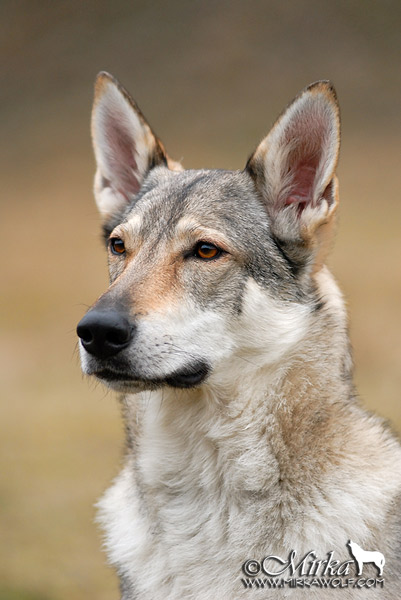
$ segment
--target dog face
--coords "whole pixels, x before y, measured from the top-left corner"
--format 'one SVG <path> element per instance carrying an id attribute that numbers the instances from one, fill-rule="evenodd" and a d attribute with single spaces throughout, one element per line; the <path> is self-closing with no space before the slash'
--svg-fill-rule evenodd
<path id="1" fill-rule="evenodd" d="M 338 111 L 334 93 L 326 82 L 320 82 L 306 89 L 290 106 L 250 158 L 244 171 L 184 170 L 168 157 L 162 145 L 127 92 L 108 74 L 100 74 L 97 81 L 92 126 L 94 145 L 98 168 L 95 180 L 95 195 L 102 218 L 109 258 L 110 286 L 78 325 L 83 370 L 119 391 L 135 391 L 163 386 L 194 387 L 225 373 L 234 377 L 238 358 L 260 366 L 281 360 L 307 332 L 310 315 L 319 299 L 312 275 L 322 263 L 327 234 L 337 203 L 335 171 L 339 140 Z"/>

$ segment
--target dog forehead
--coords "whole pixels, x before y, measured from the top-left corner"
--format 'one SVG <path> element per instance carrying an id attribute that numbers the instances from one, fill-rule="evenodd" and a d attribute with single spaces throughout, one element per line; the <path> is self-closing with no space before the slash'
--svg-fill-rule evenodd
<path id="1" fill-rule="evenodd" d="M 255 192 L 252 180 L 244 173 L 238 171 L 208 170 L 189 170 L 181 172 L 171 172 L 164 168 L 157 168 L 149 177 L 126 217 L 126 221 L 131 224 L 140 225 L 141 229 L 150 232 L 159 229 L 166 234 L 174 230 L 179 221 L 183 218 L 192 217 L 201 225 L 221 225 L 228 229 L 237 230 L 246 216 L 249 222 L 259 223 L 263 220 L 267 221 L 267 215 L 260 202 Z"/>

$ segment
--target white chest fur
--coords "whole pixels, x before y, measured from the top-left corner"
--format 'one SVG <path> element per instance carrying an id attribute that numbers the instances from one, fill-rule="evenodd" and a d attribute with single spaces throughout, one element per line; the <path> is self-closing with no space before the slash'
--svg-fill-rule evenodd
<path id="1" fill-rule="evenodd" d="M 346 440 L 327 448 L 327 456 L 318 456 L 324 449 L 310 447 L 311 439 L 297 449 L 286 441 L 286 433 L 277 410 L 259 419 L 251 405 L 234 419 L 228 419 L 211 399 L 179 397 L 161 397 L 161 393 L 151 393 L 141 405 L 135 452 L 128 459 L 124 469 L 100 502 L 101 519 L 107 533 L 107 544 L 110 560 L 126 578 L 133 581 L 140 598 L 164 599 L 191 598 L 206 600 L 247 597 L 241 582 L 243 562 L 252 558 L 259 560 L 270 553 L 285 557 L 293 548 L 300 555 L 314 549 L 321 557 L 334 550 L 342 561 L 349 558 L 345 545 L 348 539 L 366 540 L 383 524 L 389 503 L 401 487 L 394 447 L 389 451 L 379 445 L 381 431 L 373 422 L 369 431 L 358 425 L 361 416 L 355 412 L 354 441 Z M 366 462 L 352 453 L 361 443 L 367 450 Z M 139 402 L 133 399 L 136 412 Z M 371 449 L 376 441 L 376 453 Z M 353 420 L 349 413 L 345 420 Z"/>

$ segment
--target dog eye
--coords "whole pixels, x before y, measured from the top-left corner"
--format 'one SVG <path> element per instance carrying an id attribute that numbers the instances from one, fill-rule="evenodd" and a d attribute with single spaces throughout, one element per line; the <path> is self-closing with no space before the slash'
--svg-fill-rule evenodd
<path id="1" fill-rule="evenodd" d="M 204 242 L 199 242 L 195 248 L 194 255 L 198 258 L 205 260 L 210 260 L 218 257 L 223 253 L 219 248 L 212 244 Z"/>
<path id="2" fill-rule="evenodd" d="M 125 253 L 125 246 L 123 240 L 119 238 L 111 238 L 109 243 L 110 245 L 111 252 L 116 255 L 120 255 Z"/>

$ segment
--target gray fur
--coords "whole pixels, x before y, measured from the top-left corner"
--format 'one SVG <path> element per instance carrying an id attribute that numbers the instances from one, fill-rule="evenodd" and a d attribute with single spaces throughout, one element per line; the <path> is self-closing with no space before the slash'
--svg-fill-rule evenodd
<path id="1" fill-rule="evenodd" d="M 82 348 L 83 369 L 125 395 L 121 399 L 128 438 L 124 468 L 100 503 L 100 519 L 105 529 L 109 558 L 120 574 L 123 600 L 228 600 L 262 594 L 243 588 L 241 567 L 248 558 L 261 561 L 269 554 L 285 558 L 293 548 L 299 557 L 314 549 L 320 559 L 332 550 L 341 561 L 349 561 L 346 540 L 385 554 L 385 587 L 369 589 L 369 599 L 398 600 L 401 582 L 400 443 L 378 418 L 362 409 L 355 394 L 346 316 L 341 294 L 324 264 L 338 199 L 335 175 L 339 138 L 338 109 L 334 92 L 327 82 L 318 82 L 302 92 L 255 151 L 244 171 L 179 171 L 171 161 L 127 93 L 109 76 L 102 75 L 94 108 L 94 141 L 98 160 L 97 199 L 107 234 L 124 240 L 126 251 L 119 257 L 109 252 L 111 286 L 95 305 L 96 311 L 116 310 L 127 315 L 136 331 L 128 347 L 107 358 L 92 356 Z M 118 171 L 142 186 L 134 196 L 120 189 L 113 205 L 113 173 L 102 140 L 102 126 L 112 123 L 116 112 L 123 119 L 124 137 L 132 136 L 133 163 L 152 167 L 130 173 L 131 155 Z M 263 592 L 268 598 L 333 598 L 332 590 L 287 588 Z M 208 262 L 195 255 L 196 244 L 211 236 L 229 249 Z M 367 591 L 350 586 L 335 592 L 344 599 L 364 598 Z M 181 390 L 188 369 L 198 370 L 205 369 L 198 383 Z M 167 158 L 152 164 L 155 148 Z M 366 566 L 366 577 L 375 577 L 374 566 Z"/>

